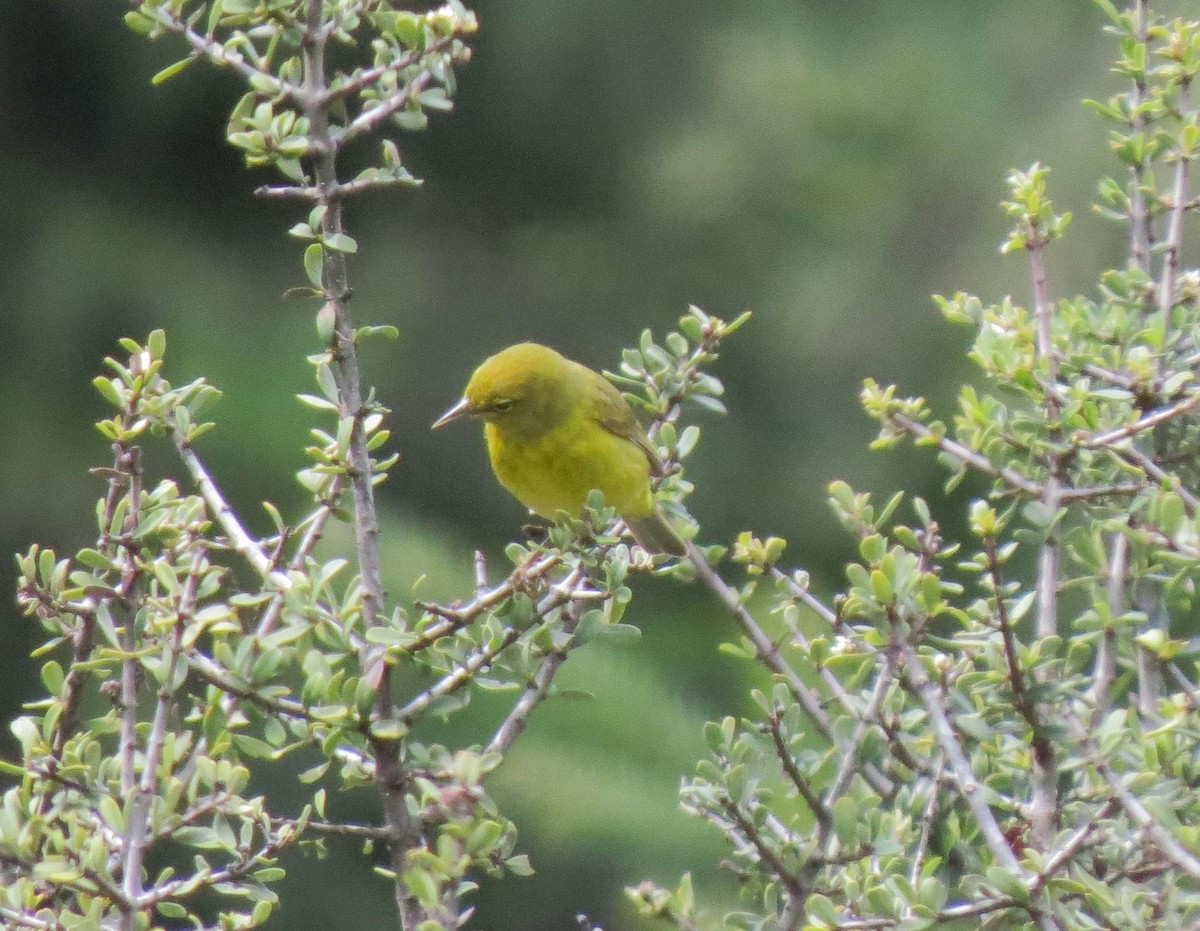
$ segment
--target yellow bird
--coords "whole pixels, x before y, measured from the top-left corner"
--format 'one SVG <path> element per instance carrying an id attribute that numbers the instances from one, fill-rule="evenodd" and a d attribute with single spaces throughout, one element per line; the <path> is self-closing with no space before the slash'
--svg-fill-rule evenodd
<path id="1" fill-rule="evenodd" d="M 552 520 L 560 515 L 579 516 L 589 492 L 598 488 L 627 524 L 635 540 L 649 552 L 685 556 L 686 544 L 655 507 L 651 491 L 651 474 L 662 475 L 662 465 L 651 442 L 621 393 L 603 376 L 537 343 L 522 343 L 508 347 L 484 361 L 471 376 L 462 399 L 432 425 L 435 429 L 467 415 L 483 419 L 486 444 L 493 471 L 502 485 L 531 511 Z"/>

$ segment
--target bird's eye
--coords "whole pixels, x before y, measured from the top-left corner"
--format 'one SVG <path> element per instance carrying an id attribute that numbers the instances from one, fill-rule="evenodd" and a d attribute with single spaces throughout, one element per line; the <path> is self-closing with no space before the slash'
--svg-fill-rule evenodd
<path id="1" fill-rule="evenodd" d="M 514 401 L 511 399 L 502 399 L 492 402 L 490 406 L 493 411 L 502 412 L 509 410 L 513 405 Z"/>

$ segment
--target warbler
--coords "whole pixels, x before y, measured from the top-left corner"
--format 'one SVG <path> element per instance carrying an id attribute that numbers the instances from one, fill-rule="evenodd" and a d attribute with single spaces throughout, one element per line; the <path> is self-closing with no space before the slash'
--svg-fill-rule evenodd
<path id="1" fill-rule="evenodd" d="M 511 346 L 486 359 L 472 374 L 461 400 L 432 425 L 435 429 L 466 416 L 481 418 L 491 466 L 499 482 L 521 503 L 543 518 L 554 519 L 560 515 L 579 516 L 590 490 L 599 489 L 625 522 L 636 542 L 651 553 L 685 556 L 687 546 L 654 505 L 650 477 L 662 474 L 663 466 L 649 438 L 621 393 L 605 377 L 545 346 L 528 342 Z"/>

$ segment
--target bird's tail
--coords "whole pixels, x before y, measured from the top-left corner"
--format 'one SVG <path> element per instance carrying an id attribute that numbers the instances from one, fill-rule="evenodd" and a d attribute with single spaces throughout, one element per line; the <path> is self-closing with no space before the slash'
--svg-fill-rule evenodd
<path id="1" fill-rule="evenodd" d="M 687 545 L 661 514 L 656 511 L 650 514 L 638 517 L 625 516 L 625 521 L 636 542 L 649 552 L 655 554 L 665 554 L 681 558 L 687 554 Z"/>

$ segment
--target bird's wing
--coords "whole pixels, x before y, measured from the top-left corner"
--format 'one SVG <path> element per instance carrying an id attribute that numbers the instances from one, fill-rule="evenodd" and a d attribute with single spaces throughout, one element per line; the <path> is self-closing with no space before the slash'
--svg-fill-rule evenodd
<path id="1" fill-rule="evenodd" d="M 647 456 L 653 475 L 663 474 L 663 465 L 654 446 L 628 403 L 615 386 L 601 375 L 589 369 L 587 373 L 596 390 L 588 393 L 593 403 L 592 416 L 599 425 L 609 432 L 636 445 Z"/>

